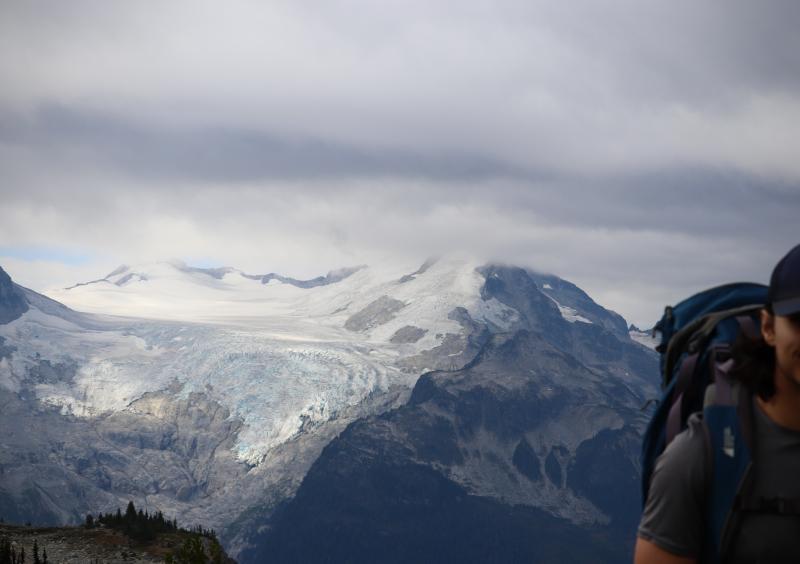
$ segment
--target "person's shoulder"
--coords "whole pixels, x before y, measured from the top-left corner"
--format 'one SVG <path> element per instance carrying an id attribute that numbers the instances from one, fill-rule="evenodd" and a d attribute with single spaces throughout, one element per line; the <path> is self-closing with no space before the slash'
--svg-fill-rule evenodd
<path id="1" fill-rule="evenodd" d="M 703 543 L 704 520 L 708 473 L 710 466 L 707 456 L 705 425 L 701 414 L 693 414 L 687 421 L 687 428 L 678 434 L 656 461 L 645 506 L 637 535 L 671 554 L 688 557 L 696 557 L 700 554 Z"/>
<path id="2" fill-rule="evenodd" d="M 696 487 L 702 488 L 707 476 L 707 471 L 711 462 L 709 456 L 708 432 L 701 413 L 691 414 L 687 421 L 687 427 L 673 439 L 659 458 L 656 465 L 656 469 L 667 474 L 678 474 L 684 476 Z"/>

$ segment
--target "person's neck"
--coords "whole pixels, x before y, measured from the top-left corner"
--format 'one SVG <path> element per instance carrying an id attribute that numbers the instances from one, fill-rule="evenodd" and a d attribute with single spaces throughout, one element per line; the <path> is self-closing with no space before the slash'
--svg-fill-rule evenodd
<path id="1" fill-rule="evenodd" d="M 758 397 L 758 403 L 764 413 L 774 422 L 779 425 L 796 431 L 800 431 L 800 384 L 788 379 L 776 370 L 775 379 L 775 385 L 776 393 L 768 400 L 764 400 Z"/>

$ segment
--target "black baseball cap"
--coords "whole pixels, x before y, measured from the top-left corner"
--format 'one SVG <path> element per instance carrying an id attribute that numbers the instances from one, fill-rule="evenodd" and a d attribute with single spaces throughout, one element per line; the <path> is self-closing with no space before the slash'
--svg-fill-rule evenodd
<path id="1" fill-rule="evenodd" d="M 800 245 L 797 245 L 777 263 L 772 273 L 768 295 L 768 300 L 775 315 L 788 316 L 800 312 Z"/>

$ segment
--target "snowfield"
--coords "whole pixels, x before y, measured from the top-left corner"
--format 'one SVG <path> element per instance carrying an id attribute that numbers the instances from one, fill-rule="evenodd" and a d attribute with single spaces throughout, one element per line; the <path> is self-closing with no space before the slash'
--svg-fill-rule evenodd
<path id="1" fill-rule="evenodd" d="M 412 388 L 419 373 L 401 369 L 398 361 L 438 347 L 449 334 L 461 334 L 462 326 L 449 315 L 457 307 L 464 307 L 473 319 L 502 331 L 515 321 L 517 312 L 494 300 L 483 301 L 479 296 L 484 280 L 470 261 L 438 261 L 419 274 L 416 266 L 365 267 L 336 283 L 306 289 L 272 279 L 267 285 L 235 269 L 200 271 L 178 263 L 156 263 L 135 268 L 122 267 L 104 279 L 48 293 L 51 297 L 75 310 L 98 314 L 93 327 L 33 308 L 19 319 L 0 328 L 0 335 L 18 351 L 0 365 L 0 385 L 14 390 L 36 362 L 45 361 L 56 367 L 62 378 L 45 378 L 34 387 L 39 400 L 81 418 L 132 409 L 130 404 L 150 391 L 170 390 L 178 398 L 200 391 L 221 404 L 244 423 L 235 448 L 238 459 L 257 466 L 271 449 L 297 435 L 304 426 L 314 425 L 336 417 L 343 410 L 392 387 Z M 415 341 L 391 339 L 402 329 L 412 327 L 422 336 Z"/>

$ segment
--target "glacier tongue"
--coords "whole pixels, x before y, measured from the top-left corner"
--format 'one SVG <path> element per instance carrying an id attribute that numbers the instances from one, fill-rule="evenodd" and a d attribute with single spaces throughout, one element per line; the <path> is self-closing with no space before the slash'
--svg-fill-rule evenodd
<path id="1" fill-rule="evenodd" d="M 216 400 L 244 423 L 236 447 L 240 459 L 256 465 L 270 449 L 294 436 L 303 425 L 312 425 L 337 416 L 340 410 L 359 403 L 372 393 L 386 391 L 390 385 L 412 386 L 414 377 L 391 367 L 392 357 L 384 352 L 362 348 L 352 343 L 291 340 L 280 340 L 258 331 L 190 324 L 148 323 L 119 324 L 101 332 L 89 332 L 34 309 L 15 322 L 0 328 L 8 344 L 18 348 L 10 363 L 4 358 L 3 373 L 7 388 L 17 389 L 33 359 L 76 366 L 71 378 L 35 384 L 36 396 L 44 403 L 61 407 L 63 412 L 80 417 L 92 417 L 108 412 L 125 410 L 134 401 L 148 392 L 173 388 L 177 398 L 186 398 L 191 392 L 202 392 Z"/>

